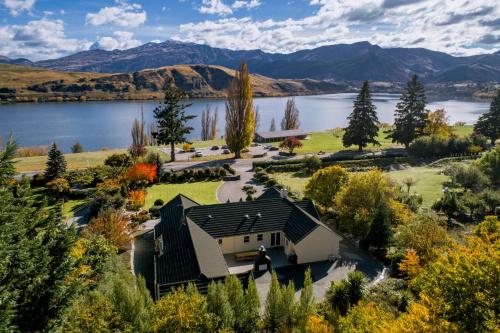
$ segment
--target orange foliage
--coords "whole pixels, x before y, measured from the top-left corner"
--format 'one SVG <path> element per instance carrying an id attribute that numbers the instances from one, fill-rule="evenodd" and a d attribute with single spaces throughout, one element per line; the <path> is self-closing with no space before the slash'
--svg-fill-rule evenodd
<path id="1" fill-rule="evenodd" d="M 156 166 L 157 165 L 145 163 L 138 163 L 128 169 L 125 178 L 132 182 L 148 181 L 149 183 L 154 182 L 157 173 Z"/>
<path id="2" fill-rule="evenodd" d="M 102 212 L 96 217 L 91 220 L 85 229 L 85 233 L 92 235 L 102 235 L 113 245 L 122 250 L 126 249 L 131 239 L 130 233 L 129 220 L 127 216 L 120 211 L 111 209 Z"/>
<path id="3" fill-rule="evenodd" d="M 410 278 L 414 278 L 415 277 L 420 273 L 421 267 L 420 262 L 420 258 L 417 253 L 413 250 L 410 250 L 405 253 L 404 258 L 400 264 L 399 265 L 399 269 L 403 272 L 407 274 Z"/>
<path id="4" fill-rule="evenodd" d="M 141 190 L 136 190 L 138 191 L 130 191 L 129 194 L 129 200 L 131 205 L 137 207 L 141 207 L 143 206 L 145 202 L 145 198 L 146 194 L 145 192 Z"/>

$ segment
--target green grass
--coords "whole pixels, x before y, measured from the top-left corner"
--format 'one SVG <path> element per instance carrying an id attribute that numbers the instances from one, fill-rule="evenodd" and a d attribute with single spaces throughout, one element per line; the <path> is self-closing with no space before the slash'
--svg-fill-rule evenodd
<path id="1" fill-rule="evenodd" d="M 473 126 L 471 125 L 467 125 L 463 126 L 454 126 L 453 129 L 454 134 L 460 137 L 466 137 L 471 135 L 473 131 Z"/>
<path id="2" fill-rule="evenodd" d="M 216 195 L 216 189 L 223 183 L 219 181 L 214 182 L 203 182 L 180 184 L 162 184 L 154 185 L 148 188 L 144 208 L 149 209 L 154 203 L 155 199 L 161 199 L 166 203 L 180 193 L 201 204 L 211 204 L 218 203 Z"/>
<path id="3" fill-rule="evenodd" d="M 88 199 L 80 199 L 78 200 L 69 200 L 64 202 L 63 207 L 63 216 L 67 219 L 74 217 L 74 215 L 77 211 L 88 203 Z"/>
<path id="4" fill-rule="evenodd" d="M 293 192 L 299 195 L 300 198 L 304 196 L 305 187 L 310 178 L 311 177 L 301 176 L 296 173 L 286 172 L 281 173 L 273 173 L 271 176 L 279 183 L 289 188 Z"/>
<path id="5" fill-rule="evenodd" d="M 403 182 L 405 178 L 411 177 L 417 182 L 410 190 L 411 194 L 415 192 L 421 195 L 423 199 L 422 207 L 427 208 L 431 206 L 437 200 L 442 196 L 442 185 L 448 178 L 448 176 L 441 174 L 442 169 L 438 168 L 422 167 L 412 167 L 405 170 L 387 172 L 390 178 L 404 186 Z"/>

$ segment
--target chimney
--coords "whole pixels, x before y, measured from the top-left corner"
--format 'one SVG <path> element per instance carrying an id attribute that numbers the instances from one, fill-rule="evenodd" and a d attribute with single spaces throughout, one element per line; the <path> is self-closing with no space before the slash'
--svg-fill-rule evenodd
<path id="1" fill-rule="evenodd" d="M 288 195 L 288 190 L 284 188 L 283 187 L 280 191 L 281 198 L 286 198 Z"/>

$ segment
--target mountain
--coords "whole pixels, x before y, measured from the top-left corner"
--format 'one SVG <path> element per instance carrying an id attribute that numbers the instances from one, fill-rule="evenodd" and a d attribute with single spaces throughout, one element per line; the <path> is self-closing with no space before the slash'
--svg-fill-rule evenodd
<path id="1" fill-rule="evenodd" d="M 176 85 L 184 90 L 192 97 L 224 97 L 229 84 L 234 77 L 235 70 L 220 66 L 198 65 L 177 65 L 120 74 L 110 74 L 87 72 L 67 72 L 5 64 L 0 64 L 0 100 L 13 101 L 52 101 L 75 100 L 112 100 L 135 99 L 158 99 L 163 97 L 163 92 L 169 81 L 173 80 Z M 255 74 L 252 77 L 254 96 L 279 96 L 330 93 L 344 91 L 344 86 L 328 82 L 309 79 L 296 80 L 284 79 L 278 80 Z"/>
<path id="2" fill-rule="evenodd" d="M 35 64 L 29 60 L 24 58 L 13 59 L 3 56 L 0 55 L 0 64 L 9 64 L 25 66 L 35 66 Z"/>
<path id="3" fill-rule="evenodd" d="M 95 50 L 84 51 L 62 58 L 35 62 L 35 66 L 64 71 L 88 71 L 106 73 L 133 72 L 148 68 L 153 68 L 183 64 L 197 64 L 216 65 L 235 68 L 242 58 L 247 61 L 252 72 L 274 78 L 301 79 L 308 78 L 312 79 L 357 82 L 364 80 L 399 82 L 405 82 L 411 74 L 416 73 L 427 83 L 475 81 L 479 82 L 492 81 L 500 82 L 500 53 L 466 57 L 456 57 L 443 53 L 421 48 L 384 48 L 365 42 L 324 46 L 312 49 L 298 51 L 290 54 L 268 53 L 258 50 L 232 50 L 212 47 L 205 45 L 172 41 L 168 41 L 161 43 L 149 43 L 132 49 L 111 51 Z M 490 73 L 484 77 L 485 71 Z"/>

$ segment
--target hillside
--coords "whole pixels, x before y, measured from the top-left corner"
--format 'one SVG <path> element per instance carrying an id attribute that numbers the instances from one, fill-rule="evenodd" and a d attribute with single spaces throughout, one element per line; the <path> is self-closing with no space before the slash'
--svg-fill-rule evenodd
<path id="1" fill-rule="evenodd" d="M 99 49 L 81 52 L 58 59 L 46 60 L 34 63 L 35 66 L 65 71 L 86 71 L 107 73 L 126 72 L 135 72 L 143 69 L 182 64 L 197 64 L 216 65 L 235 68 L 242 58 L 247 61 L 252 72 L 274 78 L 301 79 L 308 78 L 312 79 L 357 82 L 364 80 L 394 82 L 405 82 L 412 73 L 417 73 L 426 83 L 471 82 L 500 82 L 500 53 L 463 57 L 457 57 L 444 53 L 421 48 L 385 48 L 365 42 L 324 46 L 312 49 L 298 51 L 290 54 L 268 53 L 258 50 L 233 50 L 217 48 L 206 45 L 168 41 L 162 43 L 148 43 L 138 47 L 125 50 L 104 51 Z"/>
<path id="2" fill-rule="evenodd" d="M 234 76 L 234 70 L 219 66 L 195 65 L 179 65 L 143 70 L 131 73 L 115 74 L 109 74 L 86 72 L 66 72 L 13 65 L 0 64 L 0 100 L 22 102 L 37 101 L 106 100 L 146 99 L 157 99 L 163 96 L 162 92 L 171 78 L 178 87 L 186 91 L 192 97 L 224 97 L 229 83 Z M 303 80 L 278 80 L 258 75 L 252 75 L 252 82 L 255 96 L 278 96 L 329 93 L 343 91 L 343 86 L 327 82 L 307 79 Z"/>

